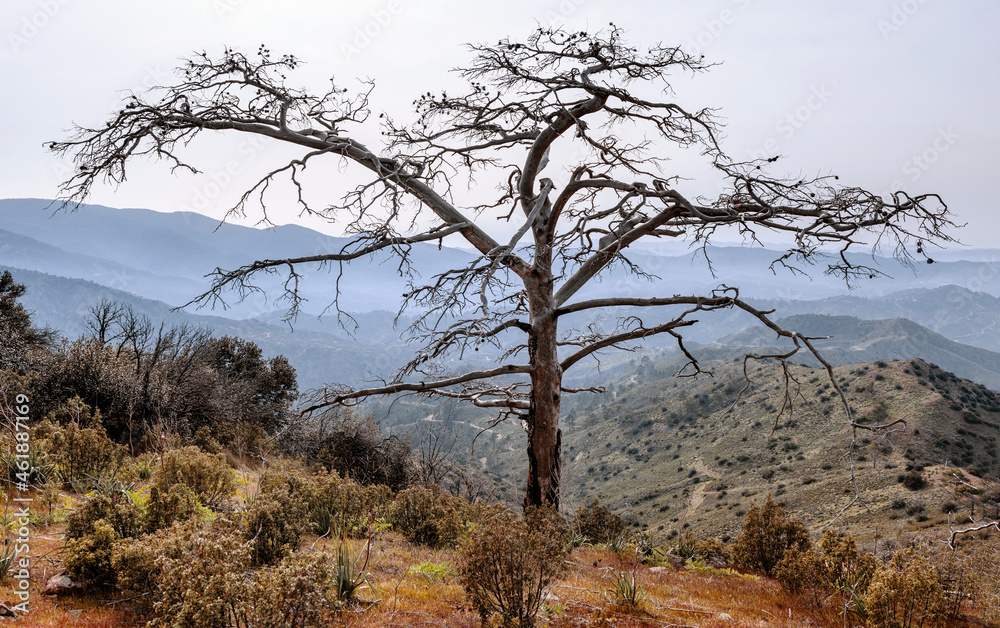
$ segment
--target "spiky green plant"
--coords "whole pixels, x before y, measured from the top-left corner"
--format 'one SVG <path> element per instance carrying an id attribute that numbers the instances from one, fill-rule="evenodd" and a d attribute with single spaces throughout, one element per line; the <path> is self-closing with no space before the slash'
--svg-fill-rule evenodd
<path id="1" fill-rule="evenodd" d="M 607 591 L 608 596 L 612 602 L 620 606 L 625 606 L 636 608 L 640 605 L 645 597 L 645 592 L 643 588 L 636 579 L 634 571 L 617 571 L 609 568 L 609 572 L 605 577 L 612 585 Z"/>
<path id="2" fill-rule="evenodd" d="M 365 587 L 374 592 L 374 587 L 371 581 L 371 574 L 366 571 L 370 557 L 371 539 L 367 540 L 363 548 L 358 552 L 357 556 L 352 555 L 350 548 L 345 538 L 341 538 L 336 557 L 337 561 L 336 567 L 332 575 L 334 591 L 341 602 L 349 602 L 354 599 L 358 592 Z"/>

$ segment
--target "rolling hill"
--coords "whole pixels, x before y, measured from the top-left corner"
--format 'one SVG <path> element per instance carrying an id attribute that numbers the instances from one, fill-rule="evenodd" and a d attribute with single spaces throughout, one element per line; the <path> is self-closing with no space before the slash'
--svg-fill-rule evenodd
<path id="1" fill-rule="evenodd" d="M 634 521 L 666 535 L 690 528 L 701 534 L 735 538 L 746 510 L 770 492 L 813 528 L 829 523 L 845 508 L 842 525 L 858 537 L 943 526 L 975 508 L 999 515 L 1000 447 L 1000 394 L 918 359 L 837 367 L 835 373 L 859 422 L 869 425 L 906 421 L 886 431 L 858 431 L 854 445 L 855 474 L 862 501 L 854 502 L 850 457 L 852 432 L 824 371 L 803 366 L 792 366 L 794 410 L 780 414 L 785 390 L 777 364 L 752 365 L 750 386 L 746 391 L 741 362 L 715 362 L 715 378 L 663 379 L 679 365 L 675 360 L 645 363 L 610 382 L 607 393 L 576 402 L 564 434 L 564 476 L 567 505 L 578 507 L 596 499 Z M 970 483 L 987 489 L 985 496 L 956 498 L 956 470 Z M 908 470 L 923 476 L 927 488 L 912 490 L 898 480 Z M 517 460 L 514 450 L 497 456 L 498 469 Z"/>

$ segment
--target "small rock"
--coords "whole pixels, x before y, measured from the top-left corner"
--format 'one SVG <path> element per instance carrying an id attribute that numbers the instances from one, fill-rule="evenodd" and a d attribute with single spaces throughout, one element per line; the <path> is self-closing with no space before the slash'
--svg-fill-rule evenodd
<path id="1" fill-rule="evenodd" d="M 728 614 L 723 612 L 723 613 L 718 613 L 717 618 L 722 621 L 731 621 L 734 619 Z"/>
<path id="2" fill-rule="evenodd" d="M 658 574 L 667 571 L 667 568 L 663 566 L 655 566 L 648 569 L 649 573 L 654 574 Z"/>
<path id="3" fill-rule="evenodd" d="M 43 595 L 62 595 L 80 587 L 67 574 L 59 574 L 49 579 L 43 591 Z"/>
<path id="4" fill-rule="evenodd" d="M 0 617 L 17 617 L 16 613 L 8 606 L 9 602 L 7 603 L 0 604 Z"/>

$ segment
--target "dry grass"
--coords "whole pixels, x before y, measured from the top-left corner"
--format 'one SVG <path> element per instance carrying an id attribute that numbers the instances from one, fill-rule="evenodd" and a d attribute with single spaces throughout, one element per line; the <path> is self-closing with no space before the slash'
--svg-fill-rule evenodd
<path id="1" fill-rule="evenodd" d="M 566 576 L 554 587 L 539 618 L 539 624 L 559 628 L 590 626 L 642 627 L 687 626 L 700 628 L 817 627 L 839 628 L 844 622 L 833 608 L 816 609 L 803 597 L 788 595 L 775 580 L 693 572 L 676 562 L 654 567 L 636 564 L 635 560 L 603 548 L 583 547 L 572 552 Z M 363 591 L 360 600 L 339 615 L 340 626 L 373 628 L 413 626 L 479 627 L 480 619 L 467 602 L 457 576 L 425 569 L 423 573 L 413 568 L 422 565 L 456 565 L 456 553 L 414 545 L 390 531 L 374 541 L 369 568 L 376 591 Z M 145 624 L 124 604 L 111 604 L 101 596 L 80 594 L 55 598 L 40 595 L 47 578 L 61 571 L 60 526 L 39 530 L 35 537 L 31 607 L 32 611 L 26 625 L 44 627 L 93 628 L 132 628 Z M 616 605 L 608 575 L 613 570 L 632 570 L 646 595 L 637 608 Z M 333 550 L 333 540 L 310 538 L 301 551 Z M 355 541 L 351 548 L 357 552 L 363 542 Z"/>

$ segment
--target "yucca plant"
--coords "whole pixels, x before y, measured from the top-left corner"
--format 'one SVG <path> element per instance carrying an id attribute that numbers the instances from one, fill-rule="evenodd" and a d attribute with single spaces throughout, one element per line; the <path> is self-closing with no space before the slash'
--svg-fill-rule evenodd
<path id="1" fill-rule="evenodd" d="M 609 550 L 617 554 L 623 553 L 630 548 L 629 538 L 627 534 L 621 533 L 623 534 L 617 534 L 609 537 L 605 545 Z"/>
<path id="2" fill-rule="evenodd" d="M 334 591 L 341 602 L 350 602 L 362 588 L 366 587 L 375 593 L 374 587 L 371 582 L 371 574 L 366 571 L 370 557 L 371 543 L 371 537 L 367 540 L 364 547 L 358 552 L 357 556 L 353 556 L 346 540 L 342 536 L 336 557 L 337 561 L 336 567 L 332 575 Z"/>
<path id="3" fill-rule="evenodd" d="M 640 605 L 645 596 L 645 592 L 643 588 L 636 579 L 634 571 L 630 572 L 626 571 L 616 571 L 609 568 L 609 572 L 605 579 L 609 580 L 611 584 L 611 588 L 607 590 L 608 596 L 612 602 L 620 606 L 625 606 L 636 608 Z"/>
<path id="4" fill-rule="evenodd" d="M 6 449 L 0 449 L 0 474 L 13 484 L 43 485 L 50 476 L 56 472 L 56 467 L 45 452 L 33 447 L 27 453 L 27 462 L 25 466 L 25 459 L 18 459 L 14 452 Z"/>
<path id="5" fill-rule="evenodd" d="M 10 569 L 11 564 L 16 557 L 15 545 L 9 537 L 3 541 L 3 546 L 0 550 L 0 582 L 7 578 L 6 577 Z"/>

